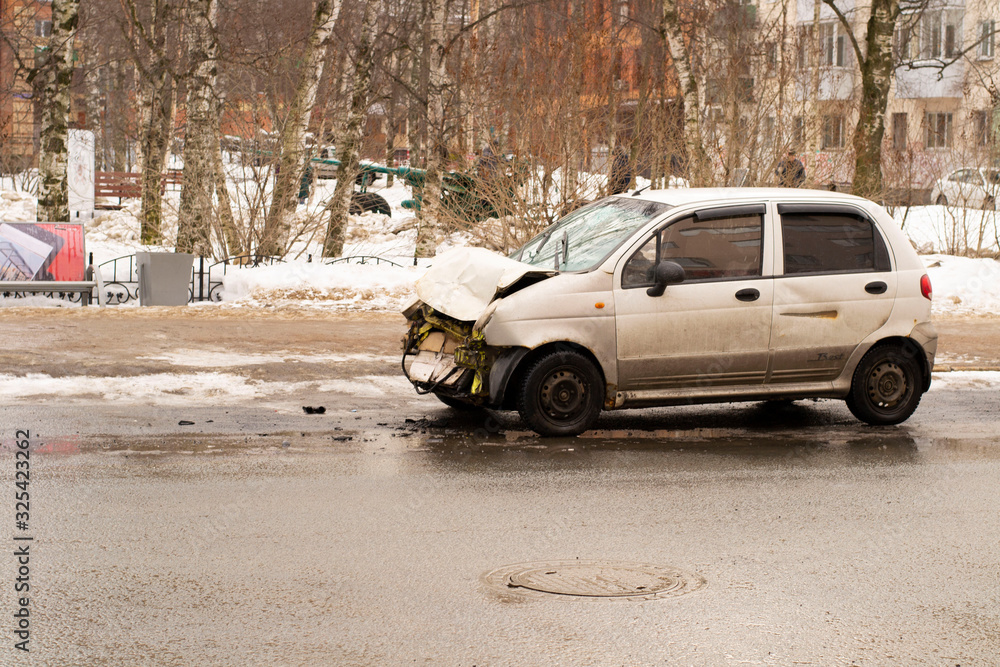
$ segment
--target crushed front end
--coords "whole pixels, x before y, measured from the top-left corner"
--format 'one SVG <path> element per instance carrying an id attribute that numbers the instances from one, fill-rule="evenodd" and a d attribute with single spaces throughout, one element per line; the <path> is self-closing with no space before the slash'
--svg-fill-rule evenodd
<path id="1" fill-rule="evenodd" d="M 420 394 L 433 393 L 473 405 L 489 405 L 489 374 L 499 351 L 486 345 L 482 332 L 475 330 L 473 322 L 461 321 L 438 312 L 423 302 L 417 302 L 403 313 L 409 321 L 409 327 L 403 342 L 402 370 Z"/>

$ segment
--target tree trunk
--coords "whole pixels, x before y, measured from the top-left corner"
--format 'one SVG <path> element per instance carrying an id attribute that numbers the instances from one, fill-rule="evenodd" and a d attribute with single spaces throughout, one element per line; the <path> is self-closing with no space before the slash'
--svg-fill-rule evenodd
<path id="1" fill-rule="evenodd" d="M 684 142 L 688 163 L 688 175 L 692 186 L 703 186 L 709 184 L 711 177 L 709 161 L 702 139 L 701 130 L 701 118 L 698 80 L 692 72 L 690 55 L 682 26 L 677 0 L 663 0 L 662 11 L 661 33 L 671 57 L 680 84 L 684 105 Z"/>
<path id="2" fill-rule="evenodd" d="M 354 60 L 354 78 L 349 111 L 336 145 L 339 145 L 337 180 L 334 193 L 327 207 L 329 211 L 329 222 L 323 250 L 323 257 L 337 257 L 342 253 L 350 202 L 358 166 L 358 155 L 366 119 L 371 89 L 371 75 L 373 67 L 373 50 L 376 34 L 375 30 L 380 8 L 379 4 L 368 2 L 365 6 L 360 38 Z"/>
<path id="3" fill-rule="evenodd" d="M 863 61 L 859 60 L 862 81 L 861 100 L 858 120 L 853 139 L 856 160 L 852 194 L 877 200 L 883 198 L 882 149 L 885 127 L 885 117 L 889 91 L 894 71 L 892 49 L 892 42 L 898 10 L 898 0 L 873 0 L 866 35 L 867 55 Z"/>
<path id="4" fill-rule="evenodd" d="M 140 161 L 141 165 L 141 242 L 146 245 L 162 243 L 162 175 L 172 135 L 173 125 L 173 100 L 174 90 L 171 78 L 164 65 L 154 80 L 143 84 L 150 87 L 143 97 L 147 100 L 148 108 L 143 129 Z"/>
<path id="5" fill-rule="evenodd" d="M 68 149 L 68 130 L 70 107 L 70 88 L 73 72 L 74 39 L 77 32 L 79 0 L 52 0 L 52 30 L 48 47 L 48 58 L 40 73 L 41 103 L 39 174 L 39 198 L 37 212 L 39 220 L 61 222 L 70 220 L 67 179 Z"/>
<path id="6" fill-rule="evenodd" d="M 447 139 L 444 119 L 446 87 L 447 83 L 445 30 L 447 17 L 445 0 L 429 0 L 428 17 L 426 27 L 428 68 L 426 102 L 428 137 L 426 168 L 421 206 L 418 216 L 418 229 L 415 258 L 433 257 L 436 253 L 436 234 L 441 225 L 443 215 L 442 188 L 442 179 L 447 151 Z"/>
<path id="7" fill-rule="evenodd" d="M 216 134 L 213 156 L 213 172 L 218 211 L 217 219 L 220 228 L 218 235 L 225 256 L 237 256 L 243 254 L 244 250 L 243 243 L 235 223 L 230 200 L 219 135 Z"/>
<path id="8" fill-rule="evenodd" d="M 211 255 L 210 239 L 213 208 L 212 196 L 215 184 L 215 160 L 218 153 L 218 130 L 217 105 L 214 99 L 218 64 L 218 45 L 215 32 L 218 6 L 217 0 L 190 0 L 189 14 L 190 19 L 186 37 L 188 56 L 193 64 L 187 82 L 186 125 L 184 148 L 184 178 L 181 190 L 176 248 L 177 252 L 187 252 L 203 256 Z"/>
<path id="9" fill-rule="evenodd" d="M 284 228 L 286 214 L 295 208 L 296 198 L 307 156 L 304 143 L 325 61 L 326 46 L 339 14 L 342 0 L 316 0 L 310 35 L 302 58 L 304 64 L 294 98 L 282 129 L 280 143 L 280 165 L 258 252 L 265 255 L 280 255 L 284 251 L 279 240 Z"/>

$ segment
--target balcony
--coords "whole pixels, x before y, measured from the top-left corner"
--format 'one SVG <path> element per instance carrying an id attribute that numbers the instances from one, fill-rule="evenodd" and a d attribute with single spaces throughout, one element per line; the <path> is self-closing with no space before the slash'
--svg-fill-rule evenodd
<path id="1" fill-rule="evenodd" d="M 919 61 L 912 64 L 914 68 L 903 66 L 896 69 L 896 97 L 903 99 L 944 98 L 959 98 L 963 97 L 964 61 L 957 61 L 941 69 L 937 61 Z"/>
<path id="2" fill-rule="evenodd" d="M 840 101 L 853 99 L 854 91 L 854 69 L 846 67 L 823 67 L 820 73 L 819 80 L 818 101 Z M 803 72 L 804 76 L 800 77 L 795 85 L 796 99 L 800 101 L 812 99 L 813 85 L 811 73 Z"/>

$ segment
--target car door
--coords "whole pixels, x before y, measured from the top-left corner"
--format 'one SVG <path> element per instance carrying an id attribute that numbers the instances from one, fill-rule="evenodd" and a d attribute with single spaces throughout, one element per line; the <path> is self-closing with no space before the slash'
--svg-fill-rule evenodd
<path id="1" fill-rule="evenodd" d="M 770 242 L 765 244 L 765 204 L 707 208 L 674 218 L 644 240 L 640 247 L 621 261 L 616 271 L 614 291 L 620 390 L 665 390 L 679 388 L 763 383 L 766 375 L 773 295 Z M 686 269 L 685 281 L 667 286 L 661 296 L 649 296 L 656 265 L 662 261 L 674 261 Z"/>
<path id="2" fill-rule="evenodd" d="M 847 205 L 778 204 L 781 251 L 780 273 L 776 272 L 774 284 L 774 315 L 772 339 L 773 358 L 769 381 L 775 383 L 830 381 L 839 376 L 856 346 L 886 322 L 892 310 L 897 285 L 886 243 L 872 220 L 861 209 Z"/>

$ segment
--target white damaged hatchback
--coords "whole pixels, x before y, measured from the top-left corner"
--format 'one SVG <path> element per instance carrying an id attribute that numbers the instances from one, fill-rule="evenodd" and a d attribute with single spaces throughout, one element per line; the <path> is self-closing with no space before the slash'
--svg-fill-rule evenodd
<path id="1" fill-rule="evenodd" d="M 593 427 L 602 410 L 711 402 L 812 398 L 843 399 L 857 418 L 879 426 L 906 421 L 929 386 L 938 336 L 930 320 L 931 286 L 921 262 L 901 230 L 880 206 L 858 197 L 821 191 L 735 188 L 731 189 L 675 189 L 609 197 L 572 212 L 508 257 L 472 247 L 440 255 L 416 286 L 417 298 L 404 312 L 410 323 L 404 343 L 403 370 L 420 393 L 432 393 L 452 407 L 515 408 L 530 427 L 542 435 L 574 435 Z"/>

